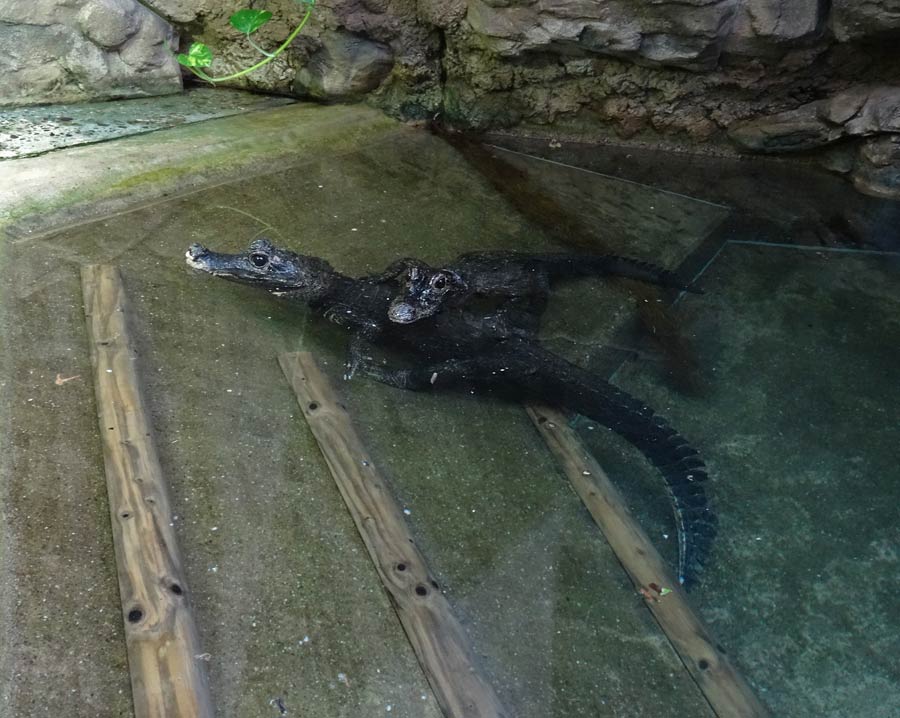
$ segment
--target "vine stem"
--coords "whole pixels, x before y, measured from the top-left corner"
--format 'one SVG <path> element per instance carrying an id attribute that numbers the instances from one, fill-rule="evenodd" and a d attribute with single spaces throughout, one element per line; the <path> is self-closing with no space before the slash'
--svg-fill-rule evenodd
<path id="1" fill-rule="evenodd" d="M 198 68 L 194 67 L 187 68 L 196 75 L 207 82 L 216 83 L 235 79 L 247 74 L 269 63 L 278 55 L 286 49 L 304 27 L 310 16 L 313 8 L 312 4 L 299 24 L 279 47 L 268 57 L 250 67 L 233 74 L 222 77 L 216 78 L 211 77 Z"/>
<path id="2" fill-rule="evenodd" d="M 270 58 L 275 56 L 276 53 L 271 53 L 265 50 L 256 44 L 252 39 L 248 33 L 246 36 L 248 42 L 252 47 L 265 56 Z"/>

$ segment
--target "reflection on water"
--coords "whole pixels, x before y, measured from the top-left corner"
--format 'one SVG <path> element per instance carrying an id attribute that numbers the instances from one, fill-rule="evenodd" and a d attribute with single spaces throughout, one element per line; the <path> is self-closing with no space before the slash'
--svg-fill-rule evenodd
<path id="1" fill-rule="evenodd" d="M 503 702 L 518 716 L 710 715 L 708 708 L 520 407 L 481 396 L 403 392 L 359 378 L 342 384 L 347 335 L 308 311 L 247 288 L 192 274 L 183 264 L 184 248 L 195 242 L 237 252 L 264 228 L 277 244 L 324 259 L 354 277 L 379 271 L 398 257 L 414 256 L 436 265 L 472 250 L 564 251 L 558 236 L 528 217 L 452 147 L 426 134 L 405 131 L 365 151 L 234 184 L 14 246 L 3 272 L 8 295 L 12 427 L 9 462 L 19 479 L 12 491 L 11 531 L 35 543 L 69 541 L 21 576 L 22 600 L 38 605 L 61 561 L 78 609 L 23 614 L 24 630 L 64 634 L 73 621 L 109 638 L 108 664 L 123 666 L 115 589 L 97 448 L 83 439 L 96 433 L 78 277 L 79 264 L 104 261 L 119 264 L 132 302 L 140 366 L 175 510 L 175 520 L 218 711 L 227 716 L 266 715 L 276 697 L 297 714 L 438 716 L 438 709 L 274 356 L 284 350 L 314 351 L 340 389 L 367 445 L 406 512 L 410 526 Z M 705 295 L 685 295 L 669 313 L 696 355 L 699 379 L 692 394 L 680 390 L 662 349 L 634 328 L 635 306 L 653 303 L 663 295 L 634 295 L 629 284 L 580 280 L 553 293 L 541 329 L 546 345 L 584 367 L 618 367 L 614 383 L 647 401 L 699 449 L 710 468 L 710 490 L 721 522 L 714 556 L 690 600 L 763 700 L 780 716 L 896 715 L 898 706 L 897 634 L 888 629 L 896 561 L 897 378 L 891 350 L 899 341 L 897 268 L 886 255 L 730 242 L 716 230 L 729 214 L 720 206 L 512 154 L 508 158 L 609 251 L 674 267 L 719 241 L 699 279 Z M 670 565 L 678 556 L 668 499 L 653 468 L 625 441 L 587 421 L 579 430 Z M 39 530 L 33 516 L 53 518 L 53 529 Z M 54 385 L 56 373 L 83 379 Z"/>

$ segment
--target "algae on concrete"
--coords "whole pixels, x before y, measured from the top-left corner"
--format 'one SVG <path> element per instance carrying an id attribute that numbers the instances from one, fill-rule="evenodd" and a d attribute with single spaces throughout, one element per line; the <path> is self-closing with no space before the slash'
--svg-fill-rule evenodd
<path id="1" fill-rule="evenodd" d="M 36 237 L 56 222 L 77 220 L 224 177 L 303 161 L 292 152 L 304 151 L 307 160 L 396 130 L 396 124 L 364 109 L 336 108 L 332 111 L 294 106 L 284 110 L 225 120 L 3 163 L 3 218 L 25 221 L 4 227 L 2 285 L 3 453 L 0 625 L 6 638 L 2 650 L 2 713 L 12 715 L 130 716 L 130 691 L 103 474 L 78 273 L 80 263 L 120 260 L 137 308 L 139 336 L 146 320 L 145 298 L 158 297 L 166 271 L 183 280 L 183 226 L 162 236 L 143 230 L 126 216 L 117 226 L 85 226 L 84 241 L 55 243 Z M 238 612 L 204 611 L 208 595 L 191 591 L 205 634 L 221 632 L 224 646 L 209 641 L 211 666 L 221 669 L 217 705 L 221 715 L 278 715 L 269 701 L 281 697 L 290 708 L 321 705 L 323 715 L 354 715 L 409 704 L 422 717 L 438 715 L 426 684 L 360 549 L 352 525 L 315 522 L 310 562 L 281 563 L 282 545 L 290 547 L 306 526 L 294 514 L 309 515 L 317 500 L 296 496 L 297 485 L 265 481 L 256 463 L 228 467 L 240 484 L 232 493 L 208 488 L 217 478 L 202 461 L 216 462 L 217 444 L 202 401 L 201 428 L 184 444 L 196 464 L 172 465 L 169 453 L 161 451 L 180 502 L 175 525 L 203 516 L 200 543 L 222 536 L 221 556 L 192 567 L 231 597 L 225 604 Z M 271 455 L 281 470 L 301 469 L 317 450 L 307 442 L 299 449 Z M 233 521 L 206 522 L 242 496 L 243 486 L 257 487 Z M 183 375 L 192 377 L 217 344 L 204 345 L 204 351 L 191 354 Z M 360 653 L 359 636 L 371 636 L 384 655 Z M 319 548 L 334 534 L 345 546 L 333 555 Z M 264 555 L 252 540 L 261 530 L 273 538 Z M 161 367 L 142 361 L 142 371 L 153 394 L 152 374 Z M 157 436 L 163 446 L 178 445 L 178 431 Z M 201 465 L 199 485 L 185 484 L 198 461 Z M 329 512 L 343 518 L 341 503 L 332 495 Z M 208 207 L 226 226 L 233 213 Z M 147 288 L 130 279 L 129 259 Z M 180 247 L 159 263 L 161 247 Z M 166 309 L 188 306 L 168 303 L 172 296 L 163 288 Z M 322 586 L 322 598 L 307 589 L 310 585 Z M 168 417 L 157 410 L 157 430 Z M 251 542 L 245 551 L 235 533 Z M 279 680 L 266 680 L 275 665 Z M 281 392 L 282 410 L 292 408 Z M 337 600 L 349 593 L 356 602 Z M 268 411 L 265 396 L 258 410 Z"/>
<path id="2" fill-rule="evenodd" d="M 343 271 L 356 275 L 380 269 L 398 256 L 417 255 L 433 262 L 482 247 L 533 249 L 549 247 L 541 233 L 528 225 L 454 151 L 432 136 L 373 120 L 368 110 L 290 107 L 107 144 L 123 146 L 125 163 L 171 143 L 186 150 L 207 129 L 233 137 L 249 129 L 333 117 L 350 128 L 337 145 L 350 153 L 286 158 L 291 169 L 244 179 L 49 235 L 39 218 L 19 217 L 4 273 L 11 294 L 5 310 L 4 337 L 15 339 L 21 378 L 34 366 L 44 377 L 21 386 L 7 418 L 19 426 L 19 483 L 45 495 L 55 468 L 80 455 L 71 484 L 92 496 L 97 513 L 80 527 L 71 551 L 107 556 L 96 577 L 61 572 L 60 585 L 72 597 L 83 580 L 95 582 L 111 626 L 119 619 L 94 417 L 76 274 L 80 263 L 103 261 L 119 264 L 132 303 L 141 370 L 165 474 L 171 486 L 175 522 L 218 711 L 222 716 L 276 715 L 270 701 L 280 697 L 291 713 L 328 716 L 377 715 L 438 716 L 436 704 L 274 357 L 281 350 L 312 349 L 336 379 L 342 370 L 346 335 L 306 310 L 188 270 L 182 258 L 187 245 L 197 241 L 234 252 L 262 230 L 292 249 L 325 257 Z M 504 699 L 516 716 L 710 715 L 707 707 L 519 408 L 473 397 L 413 395 L 357 379 L 340 387 L 370 446 L 407 510 L 413 530 Z M 646 230 L 618 238 L 619 253 L 679 256 L 713 227 L 723 211 L 685 199 L 669 208 L 687 220 L 672 234 L 670 222 L 646 222 Z M 57 655 L 54 634 L 37 633 L 44 616 L 38 607 L 46 577 L 41 563 L 15 614 L 25 628 L 17 657 L 37 634 L 33 664 L 15 686 L 14 707 L 43 698 L 48 707 L 64 710 L 63 696 L 40 696 L 37 680 Z M 572 298 L 600 321 L 628 301 L 585 282 Z M 85 201 L 167 166 L 155 160 L 150 168 L 118 168 L 81 191 Z M 108 682 L 96 690 L 105 698 L 115 694 L 121 645 L 85 669 Z M 42 550 L 41 536 L 18 526 L 19 565 L 27 567 Z M 608 192 L 662 201 L 662 193 L 609 181 Z M 616 212 L 634 213 L 633 207 L 606 201 L 610 222 L 624 224 Z M 316 140 L 300 123 L 287 134 L 312 148 Z M 28 397 L 47 409 L 38 426 L 30 422 Z M 11 511 L 28 516 L 27 495 L 11 495 Z M 56 387 L 53 376 L 70 370 L 83 378 Z M 276 164 L 278 143 L 275 132 L 263 152 Z M 169 187 L 138 187 L 141 197 L 158 196 Z M 174 173 L 188 172 L 190 163 L 179 157 Z M 75 521 L 63 502 L 60 521 Z M 59 622 L 72 611 L 63 600 Z M 49 543 L 47 562 L 60 553 Z M 78 430 L 54 432 L 70 422 Z"/>
<path id="3" fill-rule="evenodd" d="M 0 280 L 4 289 L 0 314 L 2 342 L 2 474 L 0 485 L 4 537 L 0 559 L 0 625 L 3 629 L 2 662 L 7 669 L 0 680 L 3 716 L 58 714 L 81 716 L 131 716 L 131 696 L 102 462 L 91 381 L 91 367 L 82 311 L 78 267 L 70 263 L 57 266 L 53 281 L 25 295 L 16 293 L 14 278 L 22 262 L 31 262 L 4 243 Z M 57 260 L 53 256 L 42 256 L 38 261 Z"/>

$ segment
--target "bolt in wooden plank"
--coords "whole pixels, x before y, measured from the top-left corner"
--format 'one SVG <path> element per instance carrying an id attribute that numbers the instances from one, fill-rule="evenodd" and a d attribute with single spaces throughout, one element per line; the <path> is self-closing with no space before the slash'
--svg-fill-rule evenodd
<path id="1" fill-rule="evenodd" d="M 91 265 L 82 268 L 84 305 L 90 339 L 98 415 L 102 440 L 109 501 L 135 713 L 136 718 L 212 718 L 213 712 L 195 626 L 188 603 L 187 588 L 172 526 L 169 500 L 135 367 L 135 353 L 128 333 L 126 298 L 117 268 L 107 265 Z"/>
<path id="2" fill-rule="evenodd" d="M 585 505 L 639 592 L 644 596 L 646 604 L 715 713 L 722 718 L 765 718 L 769 713 L 731 663 L 703 623 L 692 611 L 681 588 L 643 530 L 630 514 L 621 496 L 598 463 L 586 450 L 563 413 L 546 406 L 529 405 L 526 410 L 543 438 L 560 463 L 573 488 Z"/>
<path id="3" fill-rule="evenodd" d="M 487 679 L 480 670 L 463 629 L 430 573 L 425 558 L 415 545 L 400 508 L 364 446 L 331 384 L 311 354 L 304 352 L 279 355 L 279 361 L 361 536 L 440 707 L 447 718 L 497 718 L 508 716 Z"/>

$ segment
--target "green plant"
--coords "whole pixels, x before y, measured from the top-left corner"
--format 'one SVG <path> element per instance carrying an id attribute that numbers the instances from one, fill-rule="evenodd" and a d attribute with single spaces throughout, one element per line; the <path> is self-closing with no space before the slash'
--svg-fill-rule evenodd
<path id="1" fill-rule="evenodd" d="M 245 35 L 250 45 L 264 55 L 265 59 L 247 68 L 227 76 L 215 78 L 208 75 L 202 69 L 211 65 L 213 60 L 212 52 L 206 44 L 197 42 L 191 44 L 187 53 L 179 53 L 176 57 L 177 61 L 203 80 L 212 83 L 216 83 L 235 79 L 247 74 L 269 63 L 286 49 L 307 23 L 316 0 L 294 0 L 300 4 L 306 6 L 306 12 L 297 26 L 274 52 L 269 52 L 259 47 L 250 37 L 272 18 L 272 12 L 247 8 L 236 12 L 228 18 L 231 26 Z"/>

